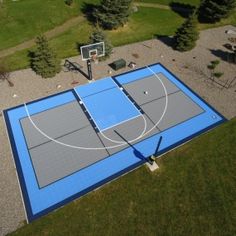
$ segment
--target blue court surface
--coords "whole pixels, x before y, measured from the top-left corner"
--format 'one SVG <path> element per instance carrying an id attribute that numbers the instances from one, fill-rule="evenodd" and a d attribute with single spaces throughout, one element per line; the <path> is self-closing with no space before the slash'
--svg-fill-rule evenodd
<path id="1" fill-rule="evenodd" d="M 91 191 L 129 171 L 145 163 L 150 156 L 154 154 L 158 156 L 180 145 L 196 136 L 213 128 L 226 120 L 222 115 L 209 105 L 162 65 L 158 63 L 112 77 L 105 78 L 89 84 L 79 86 L 73 89 L 21 105 L 4 111 L 4 116 L 19 180 L 28 223 Z"/>
<path id="2" fill-rule="evenodd" d="M 128 120 L 136 117 L 140 115 L 140 113 L 134 105 L 121 90 L 111 77 L 106 79 L 100 80 L 95 83 L 88 86 L 81 86 L 75 89 L 80 99 L 83 103 L 90 115 L 93 119 L 100 132 L 103 131 L 113 126 Z"/>

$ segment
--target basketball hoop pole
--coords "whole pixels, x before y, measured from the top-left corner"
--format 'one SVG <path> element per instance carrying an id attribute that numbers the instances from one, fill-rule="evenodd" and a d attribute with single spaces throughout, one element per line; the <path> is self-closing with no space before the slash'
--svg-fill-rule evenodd
<path id="1" fill-rule="evenodd" d="M 88 58 L 87 63 L 88 76 L 88 80 L 90 80 L 91 82 L 92 78 L 92 71 L 91 60 L 89 59 Z"/>

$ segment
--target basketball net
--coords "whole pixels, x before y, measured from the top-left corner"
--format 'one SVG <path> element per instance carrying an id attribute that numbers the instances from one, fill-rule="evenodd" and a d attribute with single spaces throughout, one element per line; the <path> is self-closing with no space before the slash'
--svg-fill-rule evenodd
<path id="1" fill-rule="evenodd" d="M 96 64 L 98 64 L 98 59 L 96 54 L 94 54 L 93 56 L 92 54 L 91 60 Z"/>

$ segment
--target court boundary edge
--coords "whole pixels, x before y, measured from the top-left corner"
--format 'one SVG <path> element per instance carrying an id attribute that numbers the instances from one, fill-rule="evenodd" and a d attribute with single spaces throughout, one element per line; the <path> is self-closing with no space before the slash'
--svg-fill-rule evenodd
<path id="1" fill-rule="evenodd" d="M 126 168 L 91 186 L 69 197 L 62 201 L 57 203 L 46 209 L 37 214 L 33 214 L 23 174 L 19 159 L 18 153 L 16 149 L 16 145 L 13 137 L 13 133 L 10 124 L 9 117 L 7 113 L 9 111 L 21 107 L 22 105 L 17 106 L 3 110 L 4 117 L 8 133 L 14 160 L 15 160 L 16 170 L 19 178 L 20 184 L 20 190 L 23 196 L 23 202 L 27 215 L 27 222 L 29 223 L 38 218 L 45 215 L 62 206 L 100 187 L 105 184 L 138 167 L 146 162 L 142 160 Z M 161 66 L 176 79 L 181 83 L 191 92 L 214 111 L 218 115 L 223 119 L 209 126 L 204 129 L 197 132 L 179 141 L 164 149 L 160 152 L 158 152 L 158 156 L 163 154 L 184 143 L 214 128 L 228 120 L 220 113 L 207 102 L 197 94 L 176 76 L 160 63 L 155 63 L 147 66 L 149 67 L 159 65 Z M 32 101 L 26 104 L 30 104 L 35 102 L 61 94 L 74 90 L 70 89 L 65 91 Z M 118 76 L 126 74 L 146 68 L 146 66 L 130 71 L 117 75 Z"/>

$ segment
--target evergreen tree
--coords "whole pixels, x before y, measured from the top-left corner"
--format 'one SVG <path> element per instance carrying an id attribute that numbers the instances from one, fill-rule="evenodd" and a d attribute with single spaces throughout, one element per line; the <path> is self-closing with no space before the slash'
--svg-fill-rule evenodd
<path id="1" fill-rule="evenodd" d="M 105 46 L 105 58 L 108 58 L 112 52 L 113 48 L 112 44 L 111 43 L 108 39 L 106 35 L 100 28 L 96 28 L 92 33 L 90 36 L 89 41 L 90 39 L 90 43 L 104 42 Z"/>
<path id="2" fill-rule="evenodd" d="M 38 36 L 36 39 L 36 49 L 30 54 L 31 60 L 31 67 L 36 73 L 40 75 L 44 78 L 53 77 L 57 74 L 56 73 L 60 72 L 61 67 L 60 65 L 60 61 L 57 57 L 54 51 L 49 47 L 48 42 L 45 36 Z"/>
<path id="3" fill-rule="evenodd" d="M 174 37 L 175 41 L 175 49 L 179 51 L 188 51 L 192 49 L 196 46 L 196 41 L 197 41 L 199 37 L 199 33 L 197 29 L 197 18 L 196 13 L 193 13 L 183 24 L 176 32 Z"/>
<path id="4" fill-rule="evenodd" d="M 224 18 L 228 17 L 231 11 L 235 8 L 236 4 L 236 0 L 202 0 L 199 9 L 199 21 L 204 22 L 210 23 L 214 23 L 219 21 L 223 18 Z"/>
<path id="5" fill-rule="evenodd" d="M 123 26 L 128 20 L 128 18 L 130 14 L 130 8 L 132 0 L 102 0 L 100 5 L 98 7 L 94 12 L 94 16 L 98 23 L 105 29 L 115 29 L 119 27 L 119 26 Z"/>

